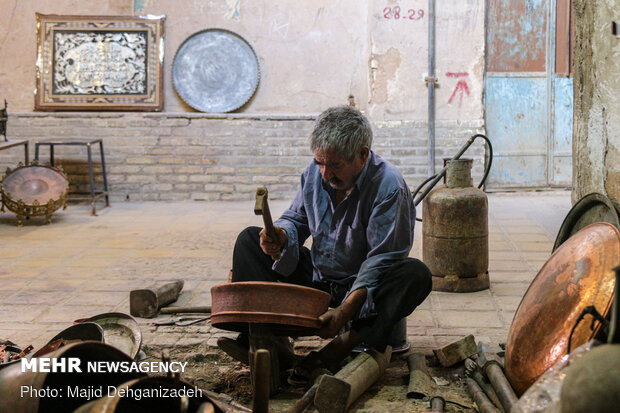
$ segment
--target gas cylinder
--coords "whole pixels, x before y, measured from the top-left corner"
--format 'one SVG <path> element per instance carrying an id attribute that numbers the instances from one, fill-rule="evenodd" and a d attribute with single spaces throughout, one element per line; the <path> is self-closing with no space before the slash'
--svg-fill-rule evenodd
<path id="1" fill-rule="evenodd" d="M 434 188 L 423 200 L 423 260 L 433 274 L 433 291 L 466 292 L 483 290 L 489 288 L 488 266 L 488 201 L 484 192 L 473 186 L 471 177 L 472 159 L 447 160 L 445 184 Z"/>

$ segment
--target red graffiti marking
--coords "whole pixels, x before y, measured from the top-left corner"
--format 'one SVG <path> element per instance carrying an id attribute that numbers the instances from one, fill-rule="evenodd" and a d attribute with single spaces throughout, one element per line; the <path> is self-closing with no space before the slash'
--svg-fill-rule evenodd
<path id="1" fill-rule="evenodd" d="M 398 5 L 394 7 L 385 7 L 383 10 L 383 18 L 388 19 L 400 20 L 398 19 L 407 20 L 421 20 L 424 16 L 424 10 L 420 9 L 417 10 L 413 9 L 408 9 L 405 14 L 405 10 L 403 10 L 401 15 L 401 9 Z"/>
<path id="2" fill-rule="evenodd" d="M 455 88 L 451 96 L 448 101 L 448 104 L 452 104 L 453 101 L 458 93 L 458 99 L 459 99 L 458 103 L 459 109 L 462 105 L 464 93 L 468 96 L 470 95 L 469 89 L 466 81 L 462 79 L 458 80 Z M 455 78 L 464 77 L 468 76 L 468 72 L 447 72 L 446 75 L 448 77 Z"/>

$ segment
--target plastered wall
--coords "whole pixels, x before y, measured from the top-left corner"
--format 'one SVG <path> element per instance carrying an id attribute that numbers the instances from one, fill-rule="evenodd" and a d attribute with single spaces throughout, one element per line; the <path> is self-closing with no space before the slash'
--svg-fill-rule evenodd
<path id="1" fill-rule="evenodd" d="M 282 196 L 293 193 L 297 184 L 296 174 L 311 159 L 306 140 L 315 116 L 329 106 L 354 102 L 371 120 L 376 131 L 375 150 L 400 167 L 413 188 L 428 176 L 427 86 L 424 80 L 428 69 L 428 1 L 413 0 L 270 1 L 264 0 L 117 0 L 102 1 L 52 0 L 0 0 L 0 98 L 9 101 L 8 138 L 36 140 L 101 137 L 104 141 L 113 199 L 228 199 L 251 198 L 256 184 L 276 185 Z M 162 114 L 139 112 L 34 112 L 36 41 L 36 12 L 47 14 L 110 15 L 166 15 L 165 30 L 164 82 L 165 104 Z M 441 157 L 452 157 L 471 134 L 484 132 L 482 100 L 484 49 L 484 0 L 438 0 L 436 7 L 436 113 L 437 165 L 443 165 Z M 197 113 L 176 94 L 170 77 L 175 50 L 192 34 L 207 28 L 224 28 L 239 34 L 252 45 L 260 62 L 261 76 L 256 95 L 243 107 L 230 116 Z M 83 153 L 59 152 L 70 172 L 72 184 L 80 185 L 80 177 L 85 176 Z M 13 166 L 21 159 L 19 150 L 0 152 L 0 167 Z M 467 155 L 477 158 L 475 174 L 481 174 L 483 147 L 473 147 Z M 281 158 L 293 148 L 297 158 Z M 258 159 L 244 151 L 259 150 Z"/>
<path id="2" fill-rule="evenodd" d="M 254 46 L 261 67 L 261 80 L 256 96 L 240 111 L 248 113 L 316 114 L 331 105 L 347 103 L 349 95 L 353 95 L 357 106 L 368 111 L 374 120 L 425 120 L 427 115 L 426 85 L 423 79 L 428 67 L 427 50 L 428 11 L 427 1 L 359 0 L 272 1 L 262 0 L 112 0 L 106 1 L 48 0 L 0 0 L 0 98 L 8 99 L 12 113 L 33 111 L 35 79 L 36 29 L 35 12 L 50 14 L 109 15 L 166 15 L 165 60 L 165 112 L 194 111 L 178 97 L 173 88 L 170 74 L 175 52 L 183 41 L 195 32 L 208 28 L 224 28 L 238 33 Z M 454 120 L 482 120 L 482 87 L 484 44 L 484 0 L 438 0 L 436 7 L 436 74 L 439 80 L 437 95 L 437 119 Z"/>
<path id="3" fill-rule="evenodd" d="M 613 21 L 620 23 L 620 0 L 577 0 L 575 4 L 575 25 L 576 35 L 574 69 L 574 88 L 575 94 L 573 156 L 573 202 L 591 192 L 598 192 L 606 195 L 615 203 L 616 207 L 620 206 L 620 128 L 620 108 L 618 104 L 618 93 L 620 86 L 620 33 L 613 35 L 612 30 Z"/>

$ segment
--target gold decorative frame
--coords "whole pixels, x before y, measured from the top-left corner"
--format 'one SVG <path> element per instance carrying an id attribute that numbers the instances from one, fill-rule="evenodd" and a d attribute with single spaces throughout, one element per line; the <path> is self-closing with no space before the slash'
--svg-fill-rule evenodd
<path id="1" fill-rule="evenodd" d="M 35 110 L 50 111 L 73 110 L 126 110 L 159 111 L 163 110 L 163 96 L 164 16 L 133 17 L 125 16 L 74 16 L 46 15 L 37 13 L 37 49 Z"/>

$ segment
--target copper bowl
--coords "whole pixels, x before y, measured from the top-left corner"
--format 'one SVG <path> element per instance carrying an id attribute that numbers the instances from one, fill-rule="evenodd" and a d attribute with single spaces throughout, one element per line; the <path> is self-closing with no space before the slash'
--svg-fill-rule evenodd
<path id="1" fill-rule="evenodd" d="M 571 349 L 567 348 L 571 330 L 585 307 L 593 306 L 604 316 L 608 315 L 612 303 L 615 281 L 614 267 L 620 264 L 620 232 L 611 224 L 600 222 L 585 227 L 567 240 L 559 247 L 542 267 L 524 295 L 512 321 L 506 346 L 505 363 L 506 376 L 517 394 L 522 394 L 546 371 L 560 360 L 565 354 L 595 337 L 600 327 L 600 323 L 596 322 L 592 325 L 593 318 L 589 314 L 581 321 L 572 336 Z"/>
<path id="2" fill-rule="evenodd" d="M 211 288 L 212 302 L 211 324 L 217 328 L 233 331 L 247 332 L 249 323 L 269 324 L 274 334 L 297 336 L 312 335 L 321 325 L 317 317 L 327 311 L 331 297 L 328 293 L 316 289 L 278 282 L 239 282 L 218 285 Z"/>
<path id="3" fill-rule="evenodd" d="M 0 194 L 2 204 L 17 215 L 19 226 L 25 217 L 46 216 L 49 224 L 53 212 L 66 205 L 69 183 L 62 170 L 49 166 L 38 165 L 34 160 L 31 165 L 20 165 L 15 170 L 8 169 L 4 178 L 0 183 Z"/>

